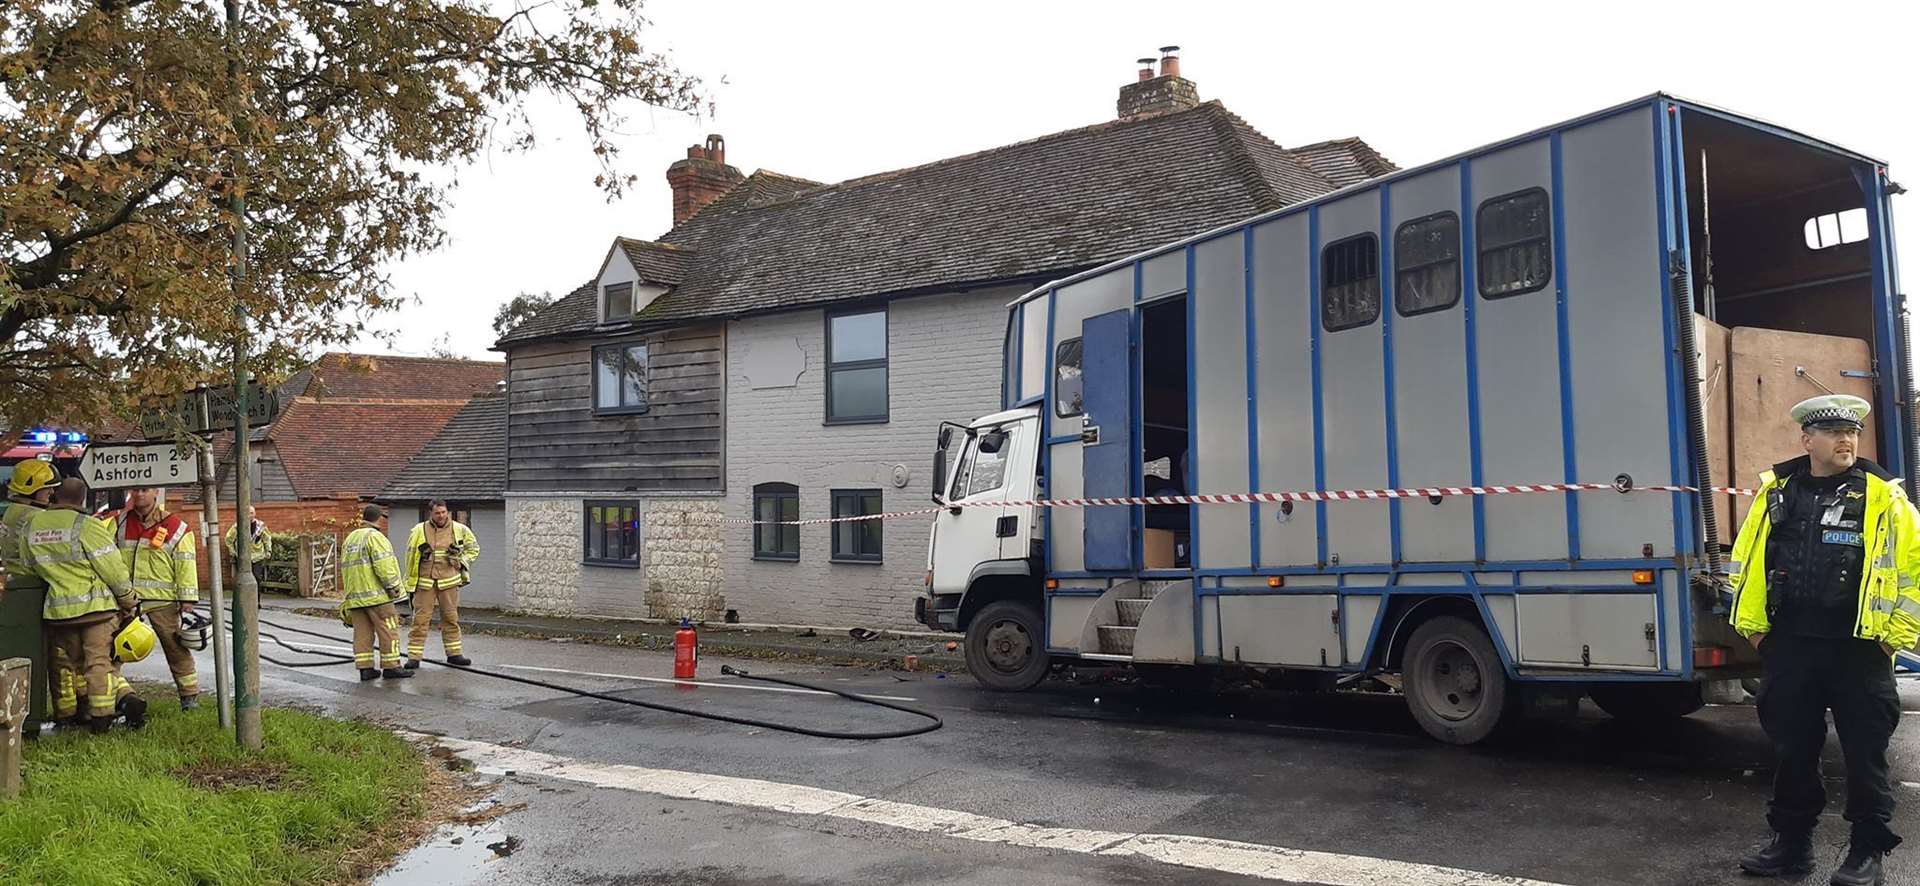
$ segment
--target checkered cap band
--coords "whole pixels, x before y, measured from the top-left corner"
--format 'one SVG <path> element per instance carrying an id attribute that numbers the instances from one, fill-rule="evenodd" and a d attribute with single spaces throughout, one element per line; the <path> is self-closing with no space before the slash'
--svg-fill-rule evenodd
<path id="1" fill-rule="evenodd" d="M 1815 426 L 1829 424 L 1842 424 L 1854 427 L 1862 427 L 1862 422 L 1856 413 L 1850 409 L 1833 407 L 1814 410 L 1807 413 L 1803 420 L 1803 426 Z"/>

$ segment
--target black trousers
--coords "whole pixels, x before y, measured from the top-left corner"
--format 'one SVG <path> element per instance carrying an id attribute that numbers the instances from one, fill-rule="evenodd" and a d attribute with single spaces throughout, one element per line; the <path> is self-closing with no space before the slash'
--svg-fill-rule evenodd
<path id="1" fill-rule="evenodd" d="M 1810 833 L 1827 800 L 1821 773 L 1821 757 L 1827 735 L 1826 713 L 1830 708 L 1845 760 L 1847 797 L 1844 816 L 1851 826 L 1854 845 L 1890 852 L 1902 840 L 1888 828 L 1895 805 L 1887 757 L 1888 746 L 1901 712 L 1890 659 L 1875 642 L 1856 639 L 1822 639 L 1775 633 L 1763 641 L 1764 678 L 1758 702 L 1759 718 L 1777 753 L 1777 770 L 1768 820 L 1774 830 L 1783 834 Z"/>

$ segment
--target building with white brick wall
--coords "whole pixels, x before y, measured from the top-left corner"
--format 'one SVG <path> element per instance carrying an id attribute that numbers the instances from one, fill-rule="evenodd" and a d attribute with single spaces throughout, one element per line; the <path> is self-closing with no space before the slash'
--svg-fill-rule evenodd
<path id="1" fill-rule="evenodd" d="M 1169 57 L 1122 89 L 1116 119 L 970 155 L 828 185 L 761 170 L 746 176 L 726 163 L 726 145 L 714 135 L 669 170 L 676 226 L 656 241 L 617 238 L 591 280 L 505 335 L 497 345 L 508 358 L 506 525 L 512 608 L 574 615 L 728 618 L 749 622 L 908 627 L 926 570 L 927 518 L 796 526 L 789 521 L 929 507 L 933 441 L 941 420 L 963 422 L 1000 409 L 1008 301 L 1045 281 L 1392 171 L 1392 165 L 1355 138 L 1283 149 L 1215 102 L 1203 102 Z"/>

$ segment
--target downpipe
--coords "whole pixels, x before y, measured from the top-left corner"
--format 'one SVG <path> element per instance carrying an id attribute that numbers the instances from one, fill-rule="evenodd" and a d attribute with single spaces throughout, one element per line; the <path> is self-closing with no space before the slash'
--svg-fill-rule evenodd
<path id="1" fill-rule="evenodd" d="M 1690 272 L 1682 255 L 1676 251 L 1670 254 L 1670 284 L 1676 304 L 1678 321 L 1677 340 L 1680 350 L 1691 464 L 1693 468 L 1694 499 L 1699 512 L 1709 576 L 1716 578 L 1723 573 L 1717 516 L 1712 487 L 1702 399 L 1694 292 Z"/>

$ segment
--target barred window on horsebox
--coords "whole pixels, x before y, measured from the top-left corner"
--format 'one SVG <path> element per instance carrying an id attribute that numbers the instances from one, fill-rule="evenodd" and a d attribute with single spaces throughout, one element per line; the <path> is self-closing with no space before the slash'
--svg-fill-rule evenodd
<path id="1" fill-rule="evenodd" d="M 1321 317 L 1324 330 L 1332 332 L 1365 326 L 1378 319 L 1380 310 L 1380 270 L 1378 237 L 1370 232 L 1334 242 L 1323 249 L 1321 259 Z"/>
<path id="2" fill-rule="evenodd" d="M 1461 290 L 1460 241 L 1459 216 L 1452 212 L 1442 212 L 1404 222 L 1395 232 L 1393 251 L 1395 274 L 1393 292 L 1397 310 L 1402 317 L 1446 309 L 1458 303 Z"/>
<path id="3" fill-rule="evenodd" d="M 1477 271 L 1479 293 L 1485 298 L 1501 298 L 1540 290 L 1546 287 L 1553 274 L 1550 206 L 1547 191 L 1538 187 L 1491 198 L 1481 203 L 1476 215 Z"/>

